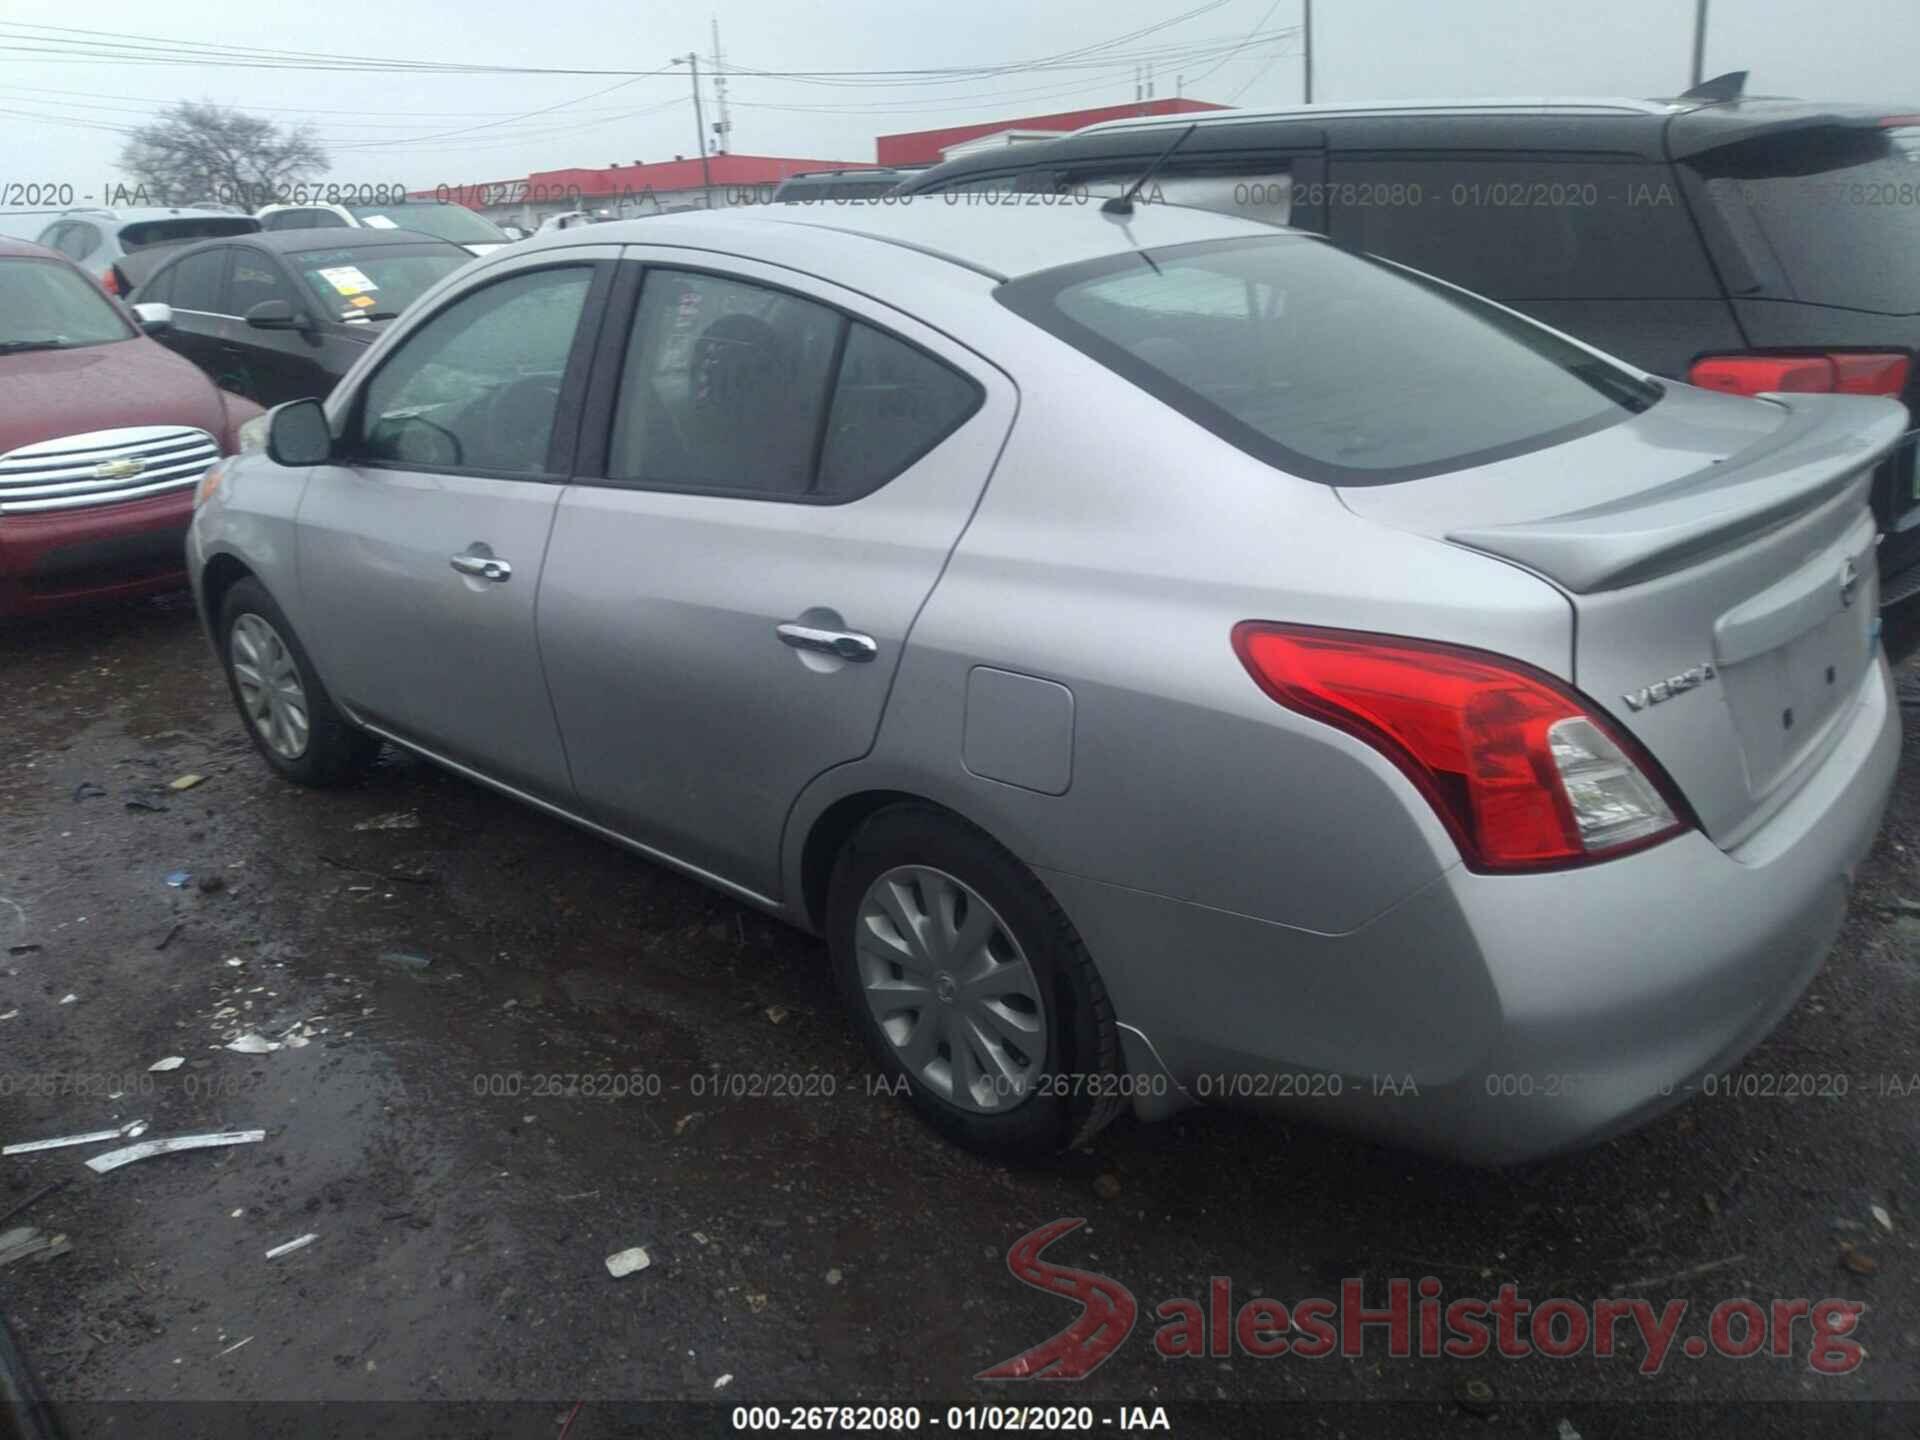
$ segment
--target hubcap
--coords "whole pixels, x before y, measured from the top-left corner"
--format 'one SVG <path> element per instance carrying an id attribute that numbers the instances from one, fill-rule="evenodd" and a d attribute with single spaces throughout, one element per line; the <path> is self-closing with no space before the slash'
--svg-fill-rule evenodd
<path id="1" fill-rule="evenodd" d="M 920 1083 L 961 1109 L 983 1113 L 1004 1112 L 1024 1102 L 1046 1062 L 1047 1019 L 1040 988 L 1016 937 L 983 898 L 949 874 L 924 866 L 901 866 L 878 876 L 863 898 L 857 919 L 856 956 L 862 989 L 870 1011 L 902 1063 Z"/>
<path id="2" fill-rule="evenodd" d="M 258 614 L 244 613 L 234 623 L 230 637 L 230 659 L 244 714 L 270 749 L 286 760 L 298 760 L 307 750 L 310 731 L 308 704 L 293 656 L 273 626 Z"/>

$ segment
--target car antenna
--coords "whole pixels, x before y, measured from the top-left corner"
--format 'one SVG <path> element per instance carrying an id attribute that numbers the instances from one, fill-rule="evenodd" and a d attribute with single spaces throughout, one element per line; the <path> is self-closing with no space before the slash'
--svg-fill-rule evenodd
<path id="1" fill-rule="evenodd" d="M 1173 154 L 1198 128 L 1198 122 L 1193 122 L 1161 153 L 1124 194 L 1107 199 L 1102 206 L 1102 214 L 1129 215 L 1134 211 L 1133 199 Z"/>
<path id="2" fill-rule="evenodd" d="M 1744 69 L 1725 73 L 1707 80 L 1683 93 L 1677 98 L 1708 101 L 1734 101 L 1742 98 L 1749 72 Z"/>

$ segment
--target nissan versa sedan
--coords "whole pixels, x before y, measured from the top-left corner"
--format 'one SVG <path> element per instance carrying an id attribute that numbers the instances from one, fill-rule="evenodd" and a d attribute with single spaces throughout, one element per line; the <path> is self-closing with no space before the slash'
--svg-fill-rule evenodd
<path id="1" fill-rule="evenodd" d="M 1250 1099 L 1476 1162 L 1511 1163 L 1637 1124 L 1749 1050 L 1795 1002 L 1832 942 L 1893 777 L 1900 733 L 1876 625 L 1870 474 L 1906 426 L 1895 401 L 1824 393 L 1742 398 L 1660 381 L 1445 283 L 1259 222 L 1167 206 L 976 210 L 942 204 L 659 217 L 542 237 L 462 269 L 400 318 L 326 399 L 272 411 L 265 452 L 225 461 L 202 483 L 188 551 L 200 607 L 244 723 L 271 769 L 307 785 L 346 781 L 392 741 L 817 933 L 885 1078 L 949 1136 L 985 1148 L 1039 1151 L 1087 1137 L 1125 1102 L 1149 1117 L 1200 1099 Z"/>

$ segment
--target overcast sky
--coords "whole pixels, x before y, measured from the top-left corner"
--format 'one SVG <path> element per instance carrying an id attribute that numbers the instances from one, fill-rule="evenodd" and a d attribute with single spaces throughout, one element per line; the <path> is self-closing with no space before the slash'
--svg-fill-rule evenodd
<path id="1" fill-rule="evenodd" d="M 729 83 L 735 152 L 831 160 L 872 160 L 874 135 L 1132 100 L 1136 63 L 1155 56 L 1155 91 L 1258 107 L 1300 100 L 1299 0 L 1113 0 L 996 5 L 938 0 L 846 0 L 834 5 L 794 5 L 791 0 L 720 0 L 715 8 L 637 7 L 628 0 L 540 0 L 535 4 L 333 0 L 319 6 L 237 5 L 230 0 L 89 0 L 4 0 L 0 31 L 0 182 L 72 182 L 83 198 L 114 177 L 123 131 L 175 99 L 213 100 L 291 122 L 310 121 L 333 157 L 332 181 L 427 186 L 502 180 L 537 170 L 693 155 L 695 130 L 685 66 L 656 76 L 373 73 L 147 63 L 32 52 L 45 44 L 219 45 L 446 64 L 628 71 L 664 67 L 673 55 L 698 50 L 711 122 L 709 15 L 717 17 L 729 65 L 766 71 L 857 72 L 1009 67 L 941 82 L 872 84 L 869 75 L 782 79 L 737 74 Z M 1694 0 L 1316 0 L 1316 99 L 1525 94 L 1673 94 L 1687 83 Z M 1706 72 L 1748 67 L 1753 91 L 1839 99 L 1920 101 L 1920 5 L 1913 0 L 1713 0 Z M 1011 68 L 1103 44 L 1083 68 Z M 1134 39 L 1122 38 L 1196 10 L 1202 12 Z M 27 26 L 84 27 L 84 33 L 28 32 Z"/>

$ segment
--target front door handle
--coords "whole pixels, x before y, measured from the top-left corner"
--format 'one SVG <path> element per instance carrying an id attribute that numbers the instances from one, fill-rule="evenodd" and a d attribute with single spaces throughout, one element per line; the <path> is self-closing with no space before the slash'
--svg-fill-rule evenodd
<path id="1" fill-rule="evenodd" d="M 507 560 L 490 555 L 465 552 L 450 556 L 450 567 L 461 574 L 496 582 L 503 583 L 509 580 L 513 573 L 511 564 Z"/>
<path id="2" fill-rule="evenodd" d="M 852 631 L 824 629 L 797 622 L 786 622 L 775 627 L 779 638 L 791 648 L 820 651 L 848 661 L 865 662 L 874 659 L 878 651 L 878 645 L 871 636 Z"/>

